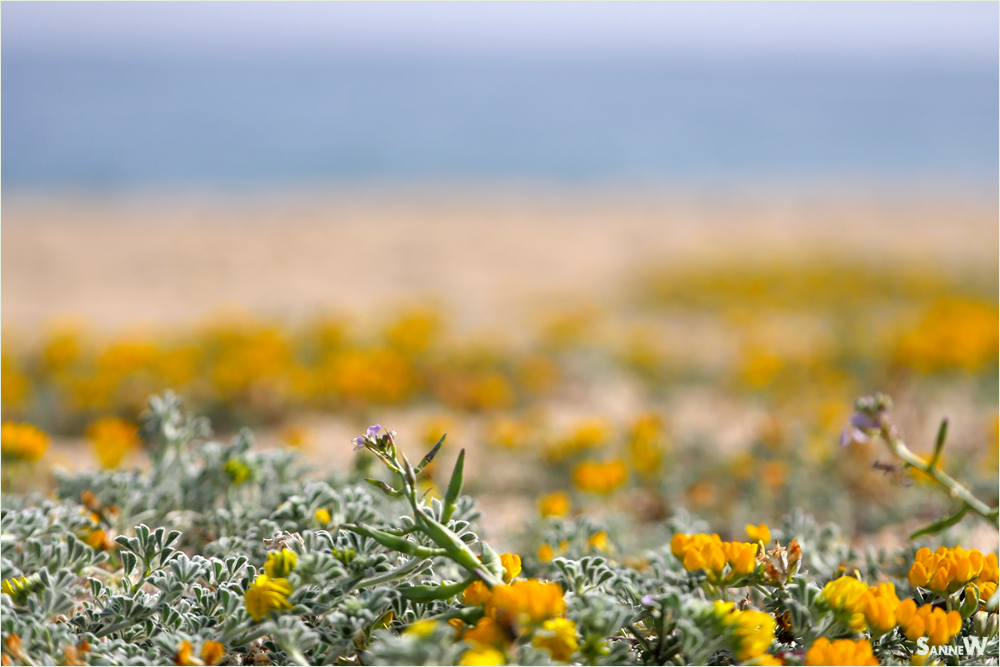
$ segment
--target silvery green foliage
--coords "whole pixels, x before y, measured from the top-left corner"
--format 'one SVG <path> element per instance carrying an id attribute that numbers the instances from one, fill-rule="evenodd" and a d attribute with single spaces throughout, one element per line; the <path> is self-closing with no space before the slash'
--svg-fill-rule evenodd
<path id="1" fill-rule="evenodd" d="M 451 493 L 444 500 L 406 502 L 387 482 L 353 477 L 319 480 L 308 477 L 292 452 L 255 452 L 251 433 L 243 431 L 226 443 L 212 439 L 207 421 L 184 414 L 175 396 L 152 398 L 143 428 L 154 461 L 149 471 L 85 473 L 59 476 L 56 498 L 5 496 L 0 514 L 0 554 L 5 582 L 18 577 L 15 594 L 1 596 L 4 651 L 13 661 L 28 664 L 174 664 L 187 644 L 195 660 L 208 640 L 224 646 L 223 664 L 445 665 L 458 663 L 472 646 L 457 627 L 475 623 L 484 611 L 463 604 L 461 591 L 473 566 L 451 555 L 471 546 L 496 577 L 495 553 L 480 537 L 479 513 L 472 498 Z M 578 645 L 570 660 L 580 664 L 731 664 L 736 660 L 721 635 L 711 604 L 716 597 L 703 571 L 687 572 L 665 543 L 624 565 L 614 544 L 599 554 L 591 541 L 608 527 L 586 518 L 545 520 L 534 527 L 534 539 L 561 548 L 549 563 L 526 556 L 523 575 L 559 582 L 565 592 L 565 617 L 575 624 Z M 822 585 L 851 566 L 861 568 L 867 578 L 894 577 L 901 595 L 922 597 L 905 582 L 905 565 L 915 552 L 854 554 L 833 526 L 818 526 L 804 514 L 792 514 L 775 533 L 784 545 L 794 536 L 803 547 L 801 570 L 781 587 L 730 589 L 729 599 L 786 617 L 789 628 L 771 646 L 791 663 L 800 663 L 814 638 L 842 634 L 821 594 Z M 243 598 L 270 553 L 284 548 L 297 553 L 296 565 L 288 575 L 290 609 L 253 621 Z M 552 655 L 522 634 L 510 637 L 505 656 L 514 664 L 552 664 Z M 895 631 L 872 643 L 877 657 L 888 662 L 907 662 L 914 645 Z M 707 532 L 705 523 L 680 512 L 663 525 L 664 534 Z M 996 661 L 996 615 L 981 614 L 965 624 L 992 635 L 986 659 Z M 423 526 L 447 527 L 448 550 Z M 384 546 L 402 535 L 409 541 L 402 551 Z M 91 538 L 97 525 L 105 532 L 104 544 Z M 330 521 L 318 522 L 317 510 L 328 512 Z M 407 488 L 408 471 L 395 480 Z M 412 627 L 416 621 L 429 619 L 437 623 Z M 414 591 L 441 591 L 423 597 Z"/>

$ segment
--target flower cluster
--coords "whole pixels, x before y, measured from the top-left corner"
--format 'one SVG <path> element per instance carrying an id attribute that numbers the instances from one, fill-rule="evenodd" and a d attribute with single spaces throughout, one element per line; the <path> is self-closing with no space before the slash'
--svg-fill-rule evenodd
<path id="1" fill-rule="evenodd" d="M 8 421 L 0 425 L 0 450 L 4 459 L 15 461 L 26 461 L 30 462 L 38 460 L 45 452 L 48 446 L 48 436 L 43 432 L 30 424 L 18 423 Z"/>
<path id="2" fill-rule="evenodd" d="M 563 617 L 566 610 L 563 590 L 557 583 L 540 581 L 532 579 L 494 586 L 489 590 L 478 581 L 465 591 L 464 604 L 483 607 L 485 615 L 460 636 L 474 645 L 464 664 L 471 664 L 471 659 L 482 660 L 487 656 L 496 657 L 491 651 L 507 650 L 509 646 L 520 634 L 533 634 L 532 642 L 535 647 L 548 650 L 554 660 L 567 661 L 578 647 L 576 623 Z"/>
<path id="3" fill-rule="evenodd" d="M 773 616 L 763 612 L 751 609 L 739 611 L 732 602 L 715 601 L 713 607 L 713 611 L 721 623 L 727 636 L 731 641 L 736 658 L 741 661 L 751 660 L 762 655 L 773 642 L 776 622 Z"/>
<path id="4" fill-rule="evenodd" d="M 90 423 L 86 430 L 86 436 L 91 443 L 97 455 L 98 460 L 104 468 L 115 468 L 119 466 L 126 455 L 137 448 L 140 443 L 137 426 L 128 422 L 114 417 L 104 417 Z"/>
<path id="5" fill-rule="evenodd" d="M 892 582 L 884 582 L 874 587 L 869 587 L 862 597 L 860 605 L 862 609 L 869 629 L 873 637 L 880 636 L 892 630 L 896 625 L 896 615 L 900 602 Z"/>
<path id="6" fill-rule="evenodd" d="M 569 495 L 564 492 L 558 491 L 538 497 L 537 501 L 539 512 L 542 517 L 562 517 L 568 514 L 572 506 L 572 501 Z"/>
<path id="7" fill-rule="evenodd" d="M 670 545 L 671 551 L 682 563 L 684 568 L 689 571 L 705 570 L 712 582 L 733 582 L 753 573 L 757 565 L 757 544 L 738 542 L 723 542 L 717 534 L 700 534 L 690 535 L 678 533 L 672 537 Z"/>
<path id="8" fill-rule="evenodd" d="M 259 621 L 276 611 L 291 609 L 292 605 L 287 600 L 293 589 L 285 578 L 273 578 L 265 574 L 257 576 L 244 595 L 246 610 L 255 621 Z"/>
<path id="9" fill-rule="evenodd" d="M 847 625 L 856 632 L 860 632 L 865 629 L 866 621 L 865 613 L 869 600 L 866 595 L 869 591 L 868 585 L 854 576 L 842 576 L 824 585 L 822 596 L 833 610 L 839 613 Z"/>
<path id="10" fill-rule="evenodd" d="M 573 471 L 573 482 L 576 487 L 585 492 L 603 495 L 610 494 L 624 484 L 627 480 L 628 472 L 624 462 L 619 459 L 614 459 L 606 462 L 590 461 L 584 461 L 577 465 Z"/>
<path id="11" fill-rule="evenodd" d="M 917 553 L 908 575 L 909 581 L 912 585 L 930 590 L 941 595 L 947 595 L 961 589 L 968 583 L 978 578 L 983 570 L 986 560 L 981 552 L 977 550 L 966 551 L 960 547 L 948 548 L 941 546 L 934 553 L 927 548 L 921 548 Z"/>
<path id="12" fill-rule="evenodd" d="M 989 553 L 984 560 L 984 565 L 979 578 L 976 583 L 980 591 L 980 599 L 984 601 L 989 600 L 995 593 L 1000 582 L 1000 568 L 998 568 L 998 557 L 996 553 Z"/>
<path id="13" fill-rule="evenodd" d="M 921 662 L 920 646 L 986 644 L 983 662 L 996 661 L 998 616 L 988 597 L 997 575 L 996 555 L 958 549 L 919 552 L 917 562 L 949 573 L 948 596 L 907 581 L 902 550 L 859 554 L 832 524 L 821 525 L 800 511 L 771 524 L 750 523 L 747 542 L 724 542 L 705 522 L 682 511 L 662 517 L 664 532 L 644 526 L 649 538 L 637 545 L 624 519 L 588 516 L 586 502 L 559 491 L 539 502 L 540 513 L 529 512 L 520 539 L 526 549 L 549 548 L 537 558 L 497 552 L 483 540 L 480 508 L 463 491 L 465 451 L 459 451 L 440 498 L 426 498 L 420 489 L 421 478 L 443 447 L 439 428 L 424 440 L 431 449 L 421 458 L 405 456 L 401 437 L 378 425 L 360 437 L 358 456 L 385 465 L 378 479 L 370 466 L 321 480 L 295 464 L 297 452 L 280 449 L 255 450 L 246 431 L 226 443 L 212 439 L 207 421 L 183 412 L 175 395 L 152 398 L 142 428 L 150 461 L 148 470 L 60 473 L 52 495 L 3 496 L 2 664 L 464 664 L 861 664 Z M 870 586 L 861 580 L 862 571 L 879 583 Z M 897 591 L 913 597 L 900 602 Z"/>
<path id="14" fill-rule="evenodd" d="M 865 639 L 856 640 L 846 639 L 839 639 L 832 641 L 822 636 L 812 643 L 806 654 L 805 665 L 814 666 L 833 666 L 840 665 L 861 666 L 876 665 L 880 664 L 873 654 L 870 642 Z"/>
<path id="15" fill-rule="evenodd" d="M 939 646 L 947 643 L 960 632 L 962 625 L 962 619 L 960 613 L 955 610 L 947 612 L 930 604 L 925 604 L 918 607 L 915 601 L 910 598 L 900 603 L 896 611 L 896 618 L 900 628 L 908 639 L 915 640 L 921 637 L 927 637 L 931 645 Z"/>

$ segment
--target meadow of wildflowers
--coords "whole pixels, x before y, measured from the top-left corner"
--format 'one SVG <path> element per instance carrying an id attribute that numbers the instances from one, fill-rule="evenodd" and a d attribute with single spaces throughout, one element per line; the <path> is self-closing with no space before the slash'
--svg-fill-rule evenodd
<path id="1" fill-rule="evenodd" d="M 386 314 L 370 327 L 337 317 L 290 325 L 247 318 L 158 336 L 119 337 L 62 327 L 35 341 L 5 332 L 3 359 L 2 664 L 932 664 L 997 664 L 997 433 L 998 314 L 995 283 L 982 273 L 871 265 L 818 257 L 794 262 L 736 263 L 642 272 L 616 307 L 579 306 L 553 312 L 517 341 L 450 327 L 446 311 L 427 307 Z M 333 441 L 307 426 L 314 415 L 332 415 L 355 435 Z M 46 478 L 55 446 L 77 464 Z M 258 447 L 249 428 L 274 436 L 280 447 Z M 350 465 L 319 467 L 326 457 Z"/>

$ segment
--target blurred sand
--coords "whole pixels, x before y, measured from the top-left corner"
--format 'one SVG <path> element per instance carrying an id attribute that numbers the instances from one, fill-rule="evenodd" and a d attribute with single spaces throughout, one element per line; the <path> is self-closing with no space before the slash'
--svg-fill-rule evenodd
<path id="1" fill-rule="evenodd" d="M 510 189 L 502 190 L 362 190 L 358 192 L 228 196 L 94 198 L 5 196 L 2 208 L 2 313 L 4 326 L 28 334 L 69 315 L 101 330 L 146 325 L 181 325 L 228 307 L 293 320 L 326 310 L 364 312 L 414 299 L 432 298 L 456 315 L 458 325 L 494 325 L 568 299 L 604 302 L 621 297 L 636 266 L 689 260 L 711 254 L 795 253 L 805 246 L 863 254 L 877 261 L 886 256 L 995 265 L 999 240 L 996 197 L 900 191 L 890 195 L 826 193 L 729 194 Z"/>

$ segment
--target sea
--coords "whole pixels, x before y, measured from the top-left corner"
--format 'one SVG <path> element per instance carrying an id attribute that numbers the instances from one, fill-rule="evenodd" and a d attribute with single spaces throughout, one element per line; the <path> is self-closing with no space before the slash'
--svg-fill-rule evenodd
<path id="1" fill-rule="evenodd" d="M 5 57 L 2 62 L 0 183 L 4 191 L 76 189 L 109 192 L 178 187 L 247 189 L 329 183 L 514 180 L 578 184 L 684 182 L 760 179 L 949 179 L 996 183 L 998 172 L 999 68 L 852 62 L 662 61 L 476 61 L 403 59 L 187 58 Z"/>

